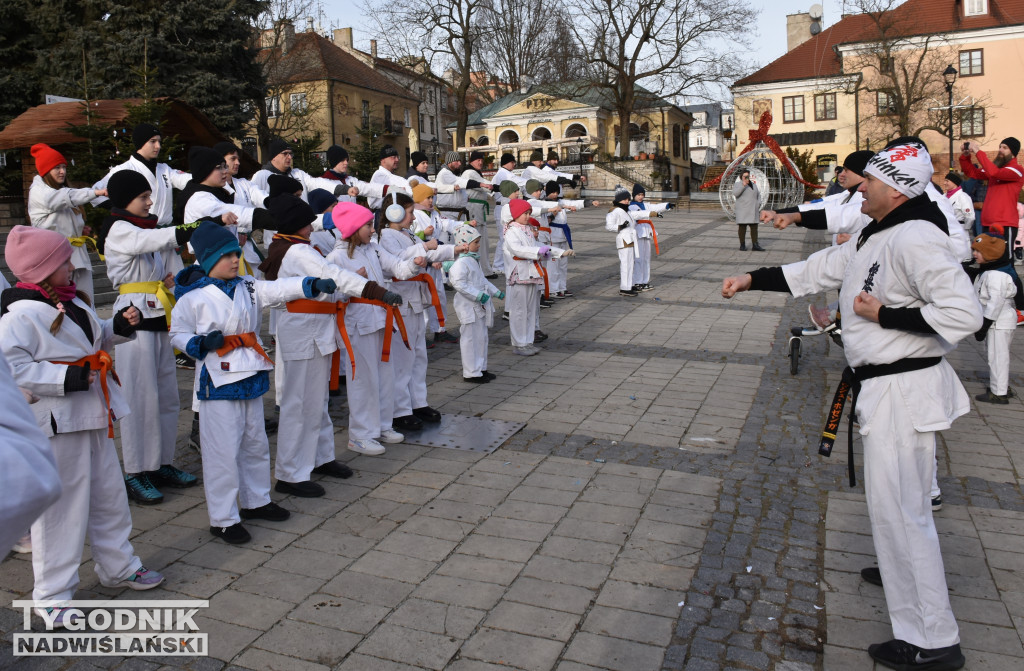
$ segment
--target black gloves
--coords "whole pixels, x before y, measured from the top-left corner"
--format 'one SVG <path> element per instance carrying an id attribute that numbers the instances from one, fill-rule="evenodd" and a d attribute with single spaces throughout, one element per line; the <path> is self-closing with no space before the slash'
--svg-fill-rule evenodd
<path id="1" fill-rule="evenodd" d="M 204 336 L 200 345 L 200 348 L 206 352 L 215 351 L 224 345 L 225 340 L 221 330 L 214 330 Z"/>
<path id="2" fill-rule="evenodd" d="M 325 278 L 317 279 L 313 282 L 313 288 L 320 293 L 329 294 L 333 294 L 337 289 L 337 284 L 333 279 Z"/>
<path id="3" fill-rule="evenodd" d="M 975 339 L 980 342 L 985 339 L 990 328 L 993 323 L 993 320 L 986 318 L 984 318 L 982 327 L 974 334 Z"/>
<path id="4" fill-rule="evenodd" d="M 124 337 L 131 337 L 135 332 L 137 327 L 130 324 L 128 320 L 123 314 L 134 306 L 129 305 L 118 311 L 113 317 L 113 330 L 116 335 Z"/>
<path id="5" fill-rule="evenodd" d="M 189 242 L 193 234 L 200 223 L 197 221 L 175 227 L 175 233 L 176 241 L 178 246 L 183 246 Z"/>
<path id="6" fill-rule="evenodd" d="M 481 188 L 481 184 L 478 180 L 469 179 L 467 182 L 467 188 L 474 189 Z"/>
<path id="7" fill-rule="evenodd" d="M 666 210 L 671 210 L 676 208 L 678 206 L 674 203 L 669 202 L 667 205 Z"/>
<path id="8" fill-rule="evenodd" d="M 89 388 L 90 364 L 88 362 L 83 366 L 74 366 L 76 365 L 67 366 L 64 383 L 64 390 L 65 394 L 73 392 L 83 391 L 87 391 Z"/>
<path id="9" fill-rule="evenodd" d="M 394 292 L 386 291 L 384 295 L 381 300 L 385 303 L 392 306 L 399 306 L 403 304 L 403 300 L 401 295 Z"/>

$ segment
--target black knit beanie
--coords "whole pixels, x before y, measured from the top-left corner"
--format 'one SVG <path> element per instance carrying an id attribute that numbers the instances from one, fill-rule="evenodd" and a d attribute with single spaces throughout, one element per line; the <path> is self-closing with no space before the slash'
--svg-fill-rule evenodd
<path id="1" fill-rule="evenodd" d="M 316 219 L 316 215 L 310 206 L 300 198 L 290 193 L 285 193 L 280 195 L 267 198 L 265 202 L 266 207 L 276 226 L 279 233 L 286 234 L 293 234 L 310 224 Z"/>
<path id="2" fill-rule="evenodd" d="M 646 191 L 643 185 L 639 183 L 634 183 L 632 190 L 632 195 L 634 198 L 639 194 L 645 194 L 646 196 Z"/>
<path id="3" fill-rule="evenodd" d="M 112 174 L 107 184 L 108 197 L 112 205 L 119 208 L 124 208 L 143 192 L 152 190 L 150 183 L 141 173 L 128 169 L 116 171 Z"/>
<path id="4" fill-rule="evenodd" d="M 189 150 L 188 159 L 189 167 L 193 178 L 198 182 L 204 181 L 216 169 L 224 163 L 224 155 L 211 148 L 200 146 L 194 146 Z"/>
<path id="5" fill-rule="evenodd" d="M 273 174 L 268 177 L 269 197 L 275 197 L 284 194 L 294 194 L 303 190 L 302 184 L 297 180 L 289 176 Z"/>
<path id="6" fill-rule="evenodd" d="M 217 152 L 219 156 L 226 157 L 232 154 L 239 154 L 239 149 L 235 144 L 229 141 L 225 141 L 217 143 L 213 146 L 213 150 Z"/>
<path id="7" fill-rule="evenodd" d="M 349 153 L 345 148 L 338 145 L 333 145 L 327 149 L 326 154 L 327 162 L 329 168 L 332 168 L 342 161 L 349 158 Z"/>
<path id="8" fill-rule="evenodd" d="M 158 128 L 148 123 L 140 123 L 133 129 L 132 138 L 133 144 L 136 150 L 140 149 L 144 145 L 153 137 L 162 135 Z"/>
<path id="9" fill-rule="evenodd" d="M 280 138 L 275 138 L 268 144 L 268 154 L 271 159 L 284 152 L 293 148 L 284 140 Z"/>
<path id="10" fill-rule="evenodd" d="M 843 162 L 843 169 L 849 170 L 862 177 L 864 176 L 864 172 L 868 161 L 875 153 L 868 150 L 858 150 L 848 155 Z"/>
<path id="11" fill-rule="evenodd" d="M 501 155 L 499 165 L 503 166 L 511 162 L 514 163 L 517 161 L 514 155 L 510 153 L 505 153 Z"/>

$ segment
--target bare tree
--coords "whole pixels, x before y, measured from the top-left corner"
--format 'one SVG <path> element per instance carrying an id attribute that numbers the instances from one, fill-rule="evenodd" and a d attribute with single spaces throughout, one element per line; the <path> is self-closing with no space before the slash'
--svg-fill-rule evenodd
<path id="1" fill-rule="evenodd" d="M 380 0 L 365 0 L 364 15 L 376 24 L 376 35 L 386 53 L 397 61 L 409 55 L 421 52 L 433 71 L 452 71 L 454 78 L 452 84 L 455 96 L 457 124 L 455 146 L 464 145 L 468 116 L 466 103 L 478 57 L 478 48 L 483 35 L 480 25 L 481 14 L 489 0 L 405 0 L 399 3 L 391 3 Z"/>
<path id="2" fill-rule="evenodd" d="M 739 0 L 569 0 L 569 13 L 574 18 L 570 26 L 578 44 L 586 45 L 587 75 L 593 84 L 606 90 L 618 116 L 619 147 L 629 148 L 629 121 L 633 111 L 645 105 L 644 88 L 663 98 L 669 98 L 685 93 L 713 98 L 708 89 L 711 85 L 732 83 L 744 69 L 737 55 L 745 46 L 757 15 L 750 3 Z"/>

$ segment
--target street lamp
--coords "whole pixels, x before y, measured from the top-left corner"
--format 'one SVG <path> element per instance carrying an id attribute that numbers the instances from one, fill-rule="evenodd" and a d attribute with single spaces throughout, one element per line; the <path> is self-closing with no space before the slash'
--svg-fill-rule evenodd
<path id="1" fill-rule="evenodd" d="M 576 140 L 578 165 L 579 167 L 580 184 L 578 197 L 582 194 L 583 182 L 582 157 L 582 136 L 577 136 Z"/>
<path id="2" fill-rule="evenodd" d="M 951 63 L 942 73 L 948 98 L 948 113 L 949 135 L 949 165 L 951 171 L 953 169 L 954 149 L 953 101 L 953 88 L 958 72 Z"/>

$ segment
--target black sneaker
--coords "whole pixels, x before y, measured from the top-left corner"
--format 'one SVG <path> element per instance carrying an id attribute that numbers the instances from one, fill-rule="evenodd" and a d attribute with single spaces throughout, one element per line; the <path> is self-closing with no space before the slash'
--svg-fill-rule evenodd
<path id="1" fill-rule="evenodd" d="M 543 332 L 539 330 L 535 330 L 534 337 L 536 342 L 543 342 L 548 339 L 548 335 Z"/>
<path id="2" fill-rule="evenodd" d="M 275 417 L 271 417 L 269 418 L 265 418 L 265 430 L 268 435 L 272 434 L 277 432 L 279 424 L 279 420 Z"/>
<path id="3" fill-rule="evenodd" d="M 331 460 L 314 468 L 313 473 L 321 474 L 341 479 L 346 479 L 354 475 L 354 471 L 347 465 L 336 460 Z"/>
<path id="4" fill-rule="evenodd" d="M 198 485 L 198 479 L 196 476 L 168 464 L 155 471 L 148 473 L 150 480 L 156 485 L 174 488 L 188 488 Z"/>
<path id="5" fill-rule="evenodd" d="M 564 290 L 566 291 L 560 292 L 564 297 L 569 298 L 574 297 L 575 295 L 572 291 L 568 290 Z"/>
<path id="6" fill-rule="evenodd" d="M 163 502 L 164 498 L 161 492 L 152 483 L 147 472 L 133 475 L 126 475 L 124 479 L 128 498 L 143 505 L 154 505 Z"/>
<path id="7" fill-rule="evenodd" d="M 251 541 L 251 536 L 241 523 L 237 523 L 228 527 L 210 527 L 210 533 L 214 536 L 220 538 L 230 544 L 241 544 Z"/>
<path id="8" fill-rule="evenodd" d="M 629 297 L 634 297 L 638 296 L 638 292 L 631 290 L 633 289 L 627 290 L 621 290 L 620 288 L 619 294 L 620 296 Z"/>
<path id="9" fill-rule="evenodd" d="M 551 294 L 550 293 L 551 298 L 560 299 L 565 299 L 566 297 L 564 292 L 558 291 L 560 292 L 555 292 Z"/>
<path id="10" fill-rule="evenodd" d="M 196 361 L 183 352 L 179 352 L 175 358 L 176 368 L 194 370 Z"/>
<path id="11" fill-rule="evenodd" d="M 490 382 L 490 378 L 483 375 L 478 376 L 472 376 L 470 377 L 464 376 L 464 381 L 478 384 Z"/>
<path id="12" fill-rule="evenodd" d="M 963 667 L 965 663 L 965 659 L 961 652 L 959 644 L 935 649 L 925 649 L 898 639 L 894 639 L 880 644 L 873 644 L 868 647 L 868 654 L 878 663 L 888 667 L 902 671 L 916 669 L 931 671 L 954 671 Z"/>
<path id="13" fill-rule="evenodd" d="M 555 303 L 551 300 L 547 300 L 541 299 L 540 302 L 540 308 L 544 309 L 551 308 L 554 304 Z"/>
<path id="14" fill-rule="evenodd" d="M 422 429 L 423 423 L 420 419 L 413 415 L 406 415 L 408 416 L 397 417 L 393 419 L 393 428 L 400 433 L 404 433 L 414 431 L 418 431 Z"/>
<path id="15" fill-rule="evenodd" d="M 868 567 L 861 570 L 860 575 L 864 581 L 877 586 L 882 586 L 882 578 L 880 574 L 880 569 L 877 567 Z"/>
<path id="16" fill-rule="evenodd" d="M 747 248 L 745 243 L 741 243 L 739 247 L 740 251 L 746 251 Z"/>
<path id="17" fill-rule="evenodd" d="M 493 380 L 497 378 L 497 376 L 496 375 L 485 370 L 483 371 L 482 372 L 483 376 L 489 380 Z"/>
<path id="18" fill-rule="evenodd" d="M 509 312 L 505 311 L 504 313 L 503 311 L 502 319 L 506 321 L 510 321 L 508 320 L 510 319 Z"/>
<path id="19" fill-rule="evenodd" d="M 641 290 L 645 292 L 648 291 L 653 290 L 653 286 L 649 283 L 644 283 Z"/>
<path id="20" fill-rule="evenodd" d="M 194 413 L 191 429 L 188 441 L 188 445 L 197 451 L 201 453 L 201 444 L 199 428 L 199 413 Z"/>
<path id="21" fill-rule="evenodd" d="M 753 251 L 766 251 L 759 244 L 755 243 L 753 243 L 752 248 Z"/>
<path id="22" fill-rule="evenodd" d="M 974 396 L 977 401 L 995 404 L 1004 405 L 1009 403 L 1008 395 L 996 395 L 987 389 L 984 393 Z"/>
<path id="23" fill-rule="evenodd" d="M 324 488 L 319 484 L 309 481 L 293 483 L 278 480 L 275 486 L 275 491 L 280 493 L 289 494 L 303 498 L 315 498 L 324 496 L 325 492 Z"/>
<path id="24" fill-rule="evenodd" d="M 269 521 L 282 521 L 287 520 L 290 516 L 290 512 L 272 501 L 260 507 L 251 509 L 241 508 L 239 512 L 242 519 L 261 519 Z"/>
<path id="25" fill-rule="evenodd" d="M 941 510 L 943 505 L 943 502 L 941 494 L 931 499 L 931 509 L 933 512 L 937 512 Z"/>
<path id="26" fill-rule="evenodd" d="M 424 407 L 413 409 L 413 415 L 422 422 L 433 423 L 439 423 L 441 420 L 441 413 L 434 409 L 428 406 L 424 406 Z"/>
<path id="27" fill-rule="evenodd" d="M 456 344 L 459 342 L 459 338 L 452 334 L 447 331 L 436 332 L 434 339 L 434 343 L 443 343 Z"/>

